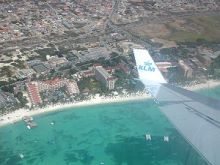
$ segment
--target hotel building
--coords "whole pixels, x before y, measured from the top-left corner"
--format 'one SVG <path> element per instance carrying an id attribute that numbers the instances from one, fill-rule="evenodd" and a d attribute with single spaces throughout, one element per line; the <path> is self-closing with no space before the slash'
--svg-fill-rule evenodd
<path id="1" fill-rule="evenodd" d="M 95 66 L 94 69 L 95 74 L 95 78 L 99 81 L 100 81 L 110 90 L 114 89 L 115 85 L 116 79 L 112 76 L 101 66 Z"/>
<path id="2" fill-rule="evenodd" d="M 76 82 L 68 80 L 69 79 L 58 79 L 58 78 L 56 79 L 43 81 L 35 82 L 31 82 L 26 84 L 26 86 L 28 91 L 29 97 L 32 103 L 32 104 L 37 105 L 42 104 L 42 100 L 40 94 L 40 92 L 52 90 L 54 90 L 58 89 L 62 87 L 66 87 L 67 92 L 71 95 L 79 93 L 79 90 Z"/>

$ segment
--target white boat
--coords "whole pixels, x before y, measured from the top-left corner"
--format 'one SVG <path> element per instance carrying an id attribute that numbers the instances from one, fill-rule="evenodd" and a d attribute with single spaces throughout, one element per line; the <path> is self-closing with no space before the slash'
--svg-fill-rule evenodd
<path id="1" fill-rule="evenodd" d="M 169 142 L 169 137 L 168 136 L 164 136 L 164 140 L 165 142 Z"/>
<path id="2" fill-rule="evenodd" d="M 31 129 L 30 125 L 27 125 L 27 128 L 30 129 Z"/>
<path id="3" fill-rule="evenodd" d="M 147 141 L 150 140 L 151 140 L 151 135 L 150 134 L 146 134 L 145 137 Z"/>
<path id="4" fill-rule="evenodd" d="M 24 157 L 25 156 L 21 153 L 20 152 L 19 156 L 22 160 Z"/>

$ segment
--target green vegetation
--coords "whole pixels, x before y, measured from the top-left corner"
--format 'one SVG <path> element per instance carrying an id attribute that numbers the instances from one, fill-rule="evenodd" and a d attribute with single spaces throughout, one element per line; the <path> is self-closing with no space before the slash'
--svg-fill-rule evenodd
<path id="1" fill-rule="evenodd" d="M 62 54 L 66 54 L 70 52 L 68 51 L 72 50 L 61 46 L 59 46 L 58 50 L 59 48 L 59 52 L 57 53 Z"/>
<path id="2" fill-rule="evenodd" d="M 54 56 L 56 55 L 55 49 L 53 48 L 45 48 L 43 49 L 39 49 L 34 51 L 40 55 L 40 59 L 44 61 L 46 60 L 46 57 L 47 55 Z"/>
<path id="3" fill-rule="evenodd" d="M 116 70 L 114 74 L 114 76 L 121 80 L 128 78 L 128 76 L 121 70 Z"/>
<path id="4" fill-rule="evenodd" d="M 81 70 L 85 70 L 89 68 L 87 67 L 90 67 L 97 63 L 100 64 L 105 67 L 114 66 L 115 66 L 121 62 L 122 61 L 126 62 L 127 63 L 128 63 L 126 57 L 124 56 L 122 56 L 114 52 L 113 51 L 110 55 L 111 57 L 110 59 L 106 59 L 102 57 L 100 57 L 100 58 L 96 60 L 92 60 L 84 62 L 78 63 L 77 62 L 76 67 L 80 67 Z"/>
<path id="5" fill-rule="evenodd" d="M 181 70 L 182 69 L 176 68 L 168 68 L 168 71 L 170 76 L 169 81 L 171 83 L 173 83 L 178 82 L 176 83 L 183 81 L 185 81 L 185 78 Z"/>
<path id="6" fill-rule="evenodd" d="M 74 23 L 74 26 L 77 28 L 81 28 L 87 24 L 85 23 Z"/>
<path id="7" fill-rule="evenodd" d="M 79 46 L 75 48 L 75 50 L 80 51 L 85 51 L 89 50 L 85 47 L 84 47 Z"/>
<path id="8" fill-rule="evenodd" d="M 2 19 L 2 20 L 6 18 L 6 16 L 2 14 L 0 14 L 0 19 Z"/>
<path id="9" fill-rule="evenodd" d="M 6 87 L 6 83 L 1 89 L 5 92 L 8 92 L 13 93 L 14 91 L 14 85 L 7 85 Z"/>
<path id="10" fill-rule="evenodd" d="M 214 75 L 215 78 L 220 78 L 220 56 L 218 56 L 213 62 L 210 67 L 209 70 L 209 74 Z"/>
<path id="11" fill-rule="evenodd" d="M 4 52 L 4 55 L 8 57 L 12 57 L 14 55 L 10 52 Z"/>
<path id="12" fill-rule="evenodd" d="M 57 70 L 62 71 L 66 70 L 71 69 L 72 66 L 69 64 L 65 64 L 67 65 L 64 65 L 58 68 L 60 69 Z"/>
<path id="13" fill-rule="evenodd" d="M 142 91 L 144 88 L 143 84 L 139 82 L 134 80 L 133 78 L 135 78 L 131 75 L 126 74 L 121 70 L 116 70 L 114 74 L 114 76 L 118 78 L 118 79 L 115 84 L 116 88 L 120 88 L 123 87 L 121 88 L 128 90 L 126 91 L 133 92 Z"/>
<path id="14" fill-rule="evenodd" d="M 73 31 L 65 31 L 65 32 L 68 36 L 75 37 L 80 36 L 78 34 Z"/>
<path id="15" fill-rule="evenodd" d="M 74 74 L 78 72 L 79 71 L 75 68 L 71 68 L 69 71 L 70 74 Z"/>
<path id="16" fill-rule="evenodd" d="M 213 68 L 219 68 L 220 70 L 220 56 L 218 56 L 214 61 L 212 65 Z"/>
<path id="17" fill-rule="evenodd" d="M 0 87 L 7 85 L 9 83 L 6 81 L 0 81 Z"/>
<path id="18" fill-rule="evenodd" d="M 220 41 L 220 22 L 219 15 L 210 15 L 206 16 L 196 16 L 183 20 L 186 22 L 174 22 L 168 23 L 166 24 L 167 28 L 172 32 L 166 37 L 163 38 L 166 39 L 178 42 L 197 42 L 200 40 L 202 40 L 210 42 L 216 42 Z"/>
<path id="19" fill-rule="evenodd" d="M 160 50 L 160 53 L 166 55 L 168 55 L 172 57 L 172 60 L 184 59 L 189 58 L 189 53 L 188 49 L 184 48 L 186 47 L 179 46 L 178 48 L 164 48 Z"/>
<path id="20" fill-rule="evenodd" d="M 48 48 L 47 48 L 35 50 L 35 52 L 39 54 L 41 56 L 39 56 L 41 60 L 45 61 L 46 60 L 46 56 L 48 55 L 53 56 L 58 55 L 58 56 L 60 55 L 69 53 L 70 50 L 72 50 L 61 46 L 57 48 L 60 50 L 58 51 L 56 50 L 54 45 L 50 43 L 51 44 L 47 44 L 52 47 Z"/>
<path id="21" fill-rule="evenodd" d="M 66 55 L 65 53 L 65 57 L 66 57 L 68 61 L 78 61 L 79 57 L 78 59 L 78 56 L 70 52 L 69 51 Z"/>
<path id="22" fill-rule="evenodd" d="M 90 60 L 92 61 L 88 61 L 79 63 L 76 64 L 76 67 L 82 69 L 80 70 L 84 70 L 88 69 L 88 67 L 92 66 L 94 64 L 94 60 Z"/>
<path id="23" fill-rule="evenodd" d="M 49 43 L 48 42 L 47 47 L 54 48 L 55 48 L 55 45 L 51 43 Z"/>
<path id="24" fill-rule="evenodd" d="M 82 91 L 86 89 L 87 89 L 91 92 L 89 93 L 103 93 L 104 91 L 104 94 L 107 90 L 105 86 L 93 78 L 85 78 L 81 80 L 78 83 L 78 84 L 80 91 Z"/>
<path id="25" fill-rule="evenodd" d="M 19 100 L 21 108 L 22 107 L 26 106 L 26 105 L 28 102 L 26 98 L 24 97 L 22 92 L 19 92 L 14 96 L 17 97 L 18 101 Z"/>
<path id="26" fill-rule="evenodd" d="M 6 77 L 12 77 L 13 73 L 10 66 L 3 66 L 0 71 L 0 77 L 8 76 Z"/>
<path id="27" fill-rule="evenodd" d="M 214 69 L 214 77 L 216 78 L 220 78 L 220 69 Z"/>
<path id="28" fill-rule="evenodd" d="M 8 60 L 4 61 L 1 61 L 0 63 L 10 63 L 14 61 L 12 60 Z"/>
<path id="29" fill-rule="evenodd" d="M 25 67 L 25 62 L 20 60 L 17 60 L 12 63 L 10 64 L 17 68 L 22 69 L 26 68 Z"/>

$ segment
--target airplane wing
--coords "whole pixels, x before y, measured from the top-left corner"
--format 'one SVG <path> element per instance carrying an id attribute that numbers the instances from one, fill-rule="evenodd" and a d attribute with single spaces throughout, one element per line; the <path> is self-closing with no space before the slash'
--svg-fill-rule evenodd
<path id="1" fill-rule="evenodd" d="M 220 101 L 218 100 L 212 99 L 184 89 L 168 84 L 162 75 L 152 59 L 149 54 L 147 50 L 139 49 L 134 49 L 134 54 L 140 79 L 146 88 L 157 101 L 159 107 L 161 111 L 175 127 L 178 131 L 198 152 L 202 156 L 206 159 L 209 164 L 216 165 L 220 165 Z"/>

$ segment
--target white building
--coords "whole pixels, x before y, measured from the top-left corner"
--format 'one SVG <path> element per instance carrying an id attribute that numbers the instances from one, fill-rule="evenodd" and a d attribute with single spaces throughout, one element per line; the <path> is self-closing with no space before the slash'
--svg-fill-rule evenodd
<path id="1" fill-rule="evenodd" d="M 94 68 L 95 74 L 95 78 L 99 81 L 100 81 L 110 90 L 114 89 L 115 85 L 116 79 L 111 75 L 101 66 L 95 66 Z"/>

